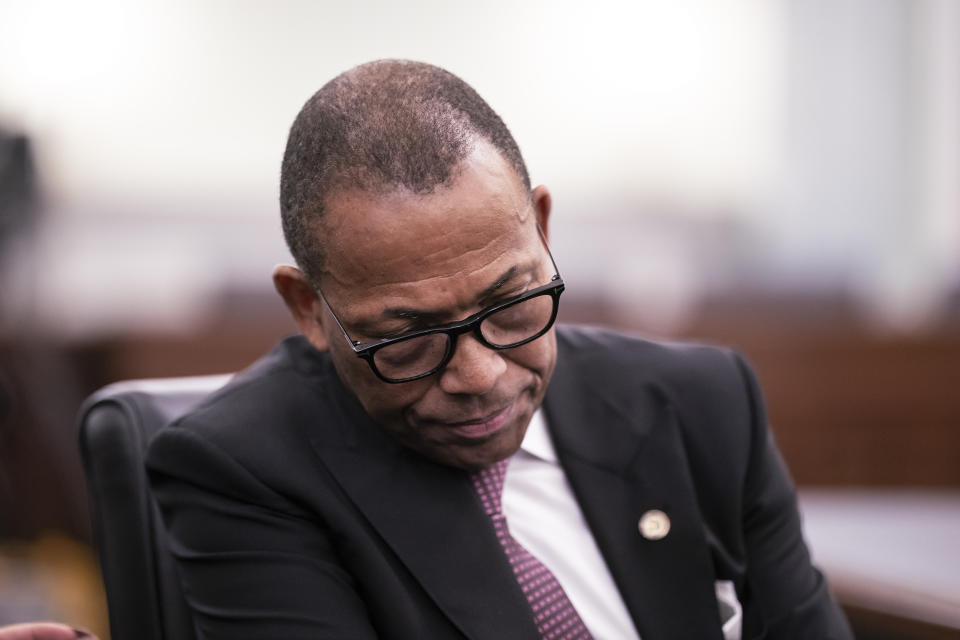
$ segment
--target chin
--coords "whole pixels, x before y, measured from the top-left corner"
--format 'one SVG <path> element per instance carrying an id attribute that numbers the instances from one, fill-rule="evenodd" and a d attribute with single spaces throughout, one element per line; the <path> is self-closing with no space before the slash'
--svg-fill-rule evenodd
<path id="1" fill-rule="evenodd" d="M 520 449 L 530 416 L 525 416 L 521 426 L 511 429 L 507 432 L 500 434 L 486 446 L 480 447 L 473 458 L 479 461 L 471 466 L 475 469 L 492 465 L 512 456 Z"/>
<path id="2" fill-rule="evenodd" d="M 518 435 L 505 433 L 481 445 L 458 447 L 454 449 L 439 448 L 420 452 L 425 456 L 441 464 L 466 470 L 473 471 L 492 465 L 513 455 L 519 448 L 522 438 L 522 432 Z"/>

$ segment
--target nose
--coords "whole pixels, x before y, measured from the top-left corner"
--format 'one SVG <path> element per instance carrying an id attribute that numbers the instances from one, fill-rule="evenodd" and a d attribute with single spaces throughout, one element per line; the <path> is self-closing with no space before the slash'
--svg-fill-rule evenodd
<path id="1" fill-rule="evenodd" d="M 459 394 L 482 395 L 490 391 L 495 385 L 498 379 L 507 370 L 507 363 L 500 352 L 484 346 L 470 333 L 459 337 L 454 355 L 439 376 L 439 384 L 442 390 L 449 394 Z"/>

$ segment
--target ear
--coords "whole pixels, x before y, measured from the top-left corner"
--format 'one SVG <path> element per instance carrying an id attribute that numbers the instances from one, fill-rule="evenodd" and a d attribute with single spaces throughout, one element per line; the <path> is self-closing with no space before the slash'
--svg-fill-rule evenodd
<path id="1" fill-rule="evenodd" d="M 273 275 L 274 286 L 284 301 L 300 331 L 311 343 L 317 350 L 327 350 L 328 343 L 323 326 L 322 304 L 316 291 L 302 271 L 294 266 L 286 265 L 279 265 L 274 268 Z"/>
<path id="2" fill-rule="evenodd" d="M 532 195 L 534 208 L 537 221 L 545 237 L 549 240 L 549 217 L 551 212 L 552 202 L 551 196 L 547 188 L 542 184 L 533 189 Z"/>

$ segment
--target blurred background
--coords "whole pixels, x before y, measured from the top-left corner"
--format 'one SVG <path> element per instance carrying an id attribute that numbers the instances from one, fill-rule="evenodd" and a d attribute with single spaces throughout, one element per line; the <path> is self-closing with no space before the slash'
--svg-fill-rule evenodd
<path id="1" fill-rule="evenodd" d="M 271 268 L 290 259 L 282 240 L 277 201 L 280 161 L 288 128 L 303 102 L 326 81 L 351 66 L 381 57 L 413 58 L 441 65 L 470 82 L 503 117 L 520 144 L 535 183 L 548 184 L 555 199 L 550 240 L 566 282 L 562 320 L 613 326 L 647 335 L 732 344 L 753 361 L 765 391 L 773 429 L 802 493 L 808 539 L 863 638 L 957 637 L 960 626 L 960 177 L 960 3 L 953 0 L 763 0 L 398 2 L 216 1 L 71 2 L 0 0 L 0 623 L 55 616 L 109 637 L 76 441 L 76 412 L 85 396 L 113 380 L 237 371 L 295 328 L 271 287 Z"/>

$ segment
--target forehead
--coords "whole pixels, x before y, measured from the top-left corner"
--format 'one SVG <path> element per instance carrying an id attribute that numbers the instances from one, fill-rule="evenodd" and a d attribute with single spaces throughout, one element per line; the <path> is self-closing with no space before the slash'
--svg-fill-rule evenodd
<path id="1" fill-rule="evenodd" d="M 489 145 L 480 145 L 457 168 L 452 181 L 428 194 L 417 194 L 401 188 L 374 193 L 356 190 L 335 192 L 326 202 L 323 226 L 326 269 L 321 281 L 325 293 L 342 299 L 348 291 L 352 300 L 361 292 L 416 297 L 424 295 L 425 287 L 452 287 L 473 278 L 481 281 L 484 274 L 529 258 L 530 240 L 537 241 L 529 195 L 513 169 Z"/>

